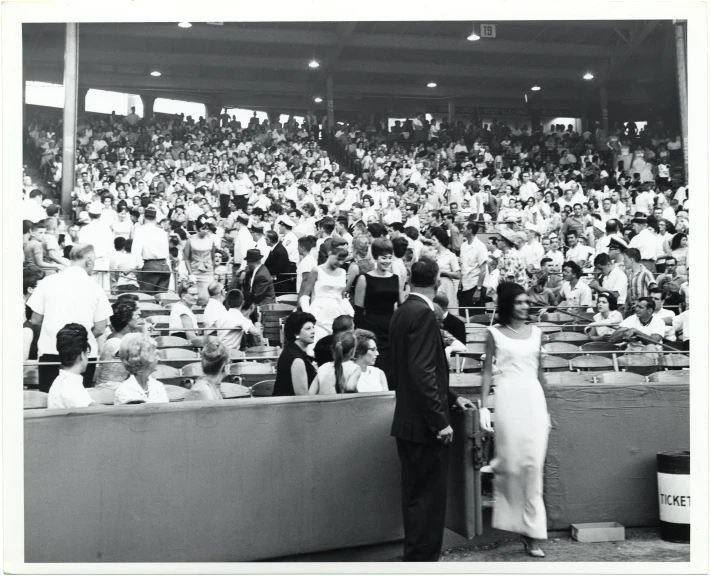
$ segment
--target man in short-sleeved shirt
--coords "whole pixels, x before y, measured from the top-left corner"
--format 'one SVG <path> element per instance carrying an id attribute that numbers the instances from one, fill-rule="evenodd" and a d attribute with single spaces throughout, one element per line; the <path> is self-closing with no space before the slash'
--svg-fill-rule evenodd
<path id="1" fill-rule="evenodd" d="M 33 312 L 32 323 L 41 327 L 38 343 L 39 362 L 58 362 L 59 358 L 56 346 L 56 336 L 59 330 L 69 323 L 79 323 L 87 329 L 90 348 L 89 357 L 95 359 L 99 356 L 96 335 L 101 335 L 106 328 L 113 311 L 105 292 L 101 288 L 91 277 L 94 265 L 95 254 L 91 245 L 78 245 L 73 248 L 70 258 L 71 265 L 58 273 L 47 277 L 40 281 L 26 304 Z M 51 385 L 58 374 L 59 366 L 39 366 L 39 385 L 41 391 L 48 392 Z M 90 364 L 84 375 L 84 386 L 91 387 L 96 364 Z"/>

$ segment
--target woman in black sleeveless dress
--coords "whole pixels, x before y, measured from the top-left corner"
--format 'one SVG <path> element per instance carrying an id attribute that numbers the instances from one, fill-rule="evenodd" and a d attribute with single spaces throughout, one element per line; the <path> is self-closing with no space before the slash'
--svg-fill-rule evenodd
<path id="1" fill-rule="evenodd" d="M 385 372 L 388 382 L 395 381 L 391 376 L 391 361 L 389 335 L 389 326 L 397 304 L 401 301 L 402 295 L 400 289 L 401 284 L 398 276 L 392 272 L 393 250 L 392 244 L 389 240 L 381 239 L 376 239 L 371 246 L 372 256 L 376 263 L 375 269 L 359 277 L 356 284 L 355 295 L 355 327 L 373 332 L 376 336 L 379 354 L 375 366 Z"/>

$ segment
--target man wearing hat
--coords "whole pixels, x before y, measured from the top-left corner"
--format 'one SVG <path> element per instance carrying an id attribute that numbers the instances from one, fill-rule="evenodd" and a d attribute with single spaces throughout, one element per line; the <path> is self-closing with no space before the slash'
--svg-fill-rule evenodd
<path id="1" fill-rule="evenodd" d="M 243 283 L 243 290 L 245 298 L 245 306 L 249 307 L 253 305 L 259 306 L 275 303 L 275 294 L 272 276 L 262 262 L 263 257 L 260 251 L 256 249 L 249 249 L 246 254 L 246 270 Z"/>
<path id="2" fill-rule="evenodd" d="M 271 248 L 266 241 L 264 234 L 264 225 L 260 222 L 253 222 L 248 228 L 255 243 L 255 248 L 260 251 L 263 257 L 267 258 L 271 250 Z"/>
<path id="3" fill-rule="evenodd" d="M 234 265 L 240 265 L 244 259 L 247 251 L 255 247 L 255 243 L 251 233 L 248 228 L 249 219 L 247 215 L 242 213 L 238 213 L 234 225 L 232 236 L 234 239 Z"/>
<path id="4" fill-rule="evenodd" d="M 95 257 L 95 262 L 93 272 L 94 279 L 106 290 L 110 289 L 110 278 L 109 273 L 110 255 L 113 249 L 113 234 L 109 226 L 101 221 L 101 215 L 103 208 L 99 202 L 93 202 L 88 206 L 89 223 L 80 229 L 79 240 L 79 244 L 90 244 L 94 247 Z"/>
<path id="5" fill-rule="evenodd" d="M 156 224 L 157 211 L 154 206 L 150 205 L 144 210 L 144 223 L 134 233 L 132 252 L 139 260 L 139 268 L 142 264 L 142 273 L 137 274 L 141 292 L 152 294 L 168 291 L 170 279 L 169 252 L 169 238 L 168 233 Z"/>
<path id="6" fill-rule="evenodd" d="M 298 247 L 298 239 L 293 231 L 295 224 L 288 216 L 283 215 L 277 220 L 278 228 L 278 232 L 281 238 L 281 241 L 288 254 L 290 261 L 295 265 L 297 265 L 299 260 Z"/>
<path id="7" fill-rule="evenodd" d="M 616 235 L 609 240 L 608 249 L 609 256 L 611 257 L 614 266 L 623 270 L 625 269 L 624 254 L 628 247 L 628 245 L 624 239 L 620 235 Z"/>

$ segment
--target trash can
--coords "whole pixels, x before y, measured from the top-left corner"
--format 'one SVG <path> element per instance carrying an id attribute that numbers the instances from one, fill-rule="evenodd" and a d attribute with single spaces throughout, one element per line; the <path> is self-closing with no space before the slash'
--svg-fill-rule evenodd
<path id="1" fill-rule="evenodd" d="M 657 475 L 658 483 L 661 538 L 666 541 L 680 543 L 690 543 L 690 451 L 679 451 L 677 452 L 658 452 L 657 457 Z"/>

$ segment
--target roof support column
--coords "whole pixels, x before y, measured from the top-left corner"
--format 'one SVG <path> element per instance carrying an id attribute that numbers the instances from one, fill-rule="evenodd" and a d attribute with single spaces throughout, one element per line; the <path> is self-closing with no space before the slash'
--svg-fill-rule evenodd
<path id="1" fill-rule="evenodd" d="M 607 88 L 604 84 L 600 89 L 600 100 L 602 116 L 602 125 L 604 130 L 607 135 L 609 134 L 609 126 L 608 103 L 608 99 Z"/>
<path id="2" fill-rule="evenodd" d="M 334 117 L 334 98 L 333 81 L 332 74 L 328 73 L 326 80 L 327 111 L 327 119 L 328 129 L 330 133 L 334 133 L 335 122 Z"/>
<path id="3" fill-rule="evenodd" d="M 682 145 L 684 164 L 686 182 L 689 174 L 688 169 L 689 165 L 688 154 L 688 102 L 687 79 L 685 48 L 685 22 L 674 21 L 674 25 L 676 44 L 676 65 L 680 119 L 681 125 Z"/>
<path id="4" fill-rule="evenodd" d="M 154 112 L 154 104 L 156 99 L 154 96 L 141 94 L 140 97 L 143 104 L 143 118 L 145 122 L 149 121 L 153 118 Z"/>
<path id="5" fill-rule="evenodd" d="M 67 23 L 65 35 L 64 76 L 63 80 L 65 95 L 63 114 L 63 133 L 62 170 L 61 207 L 64 217 L 72 213 L 72 204 L 71 193 L 73 189 L 75 180 L 75 170 L 77 131 L 78 74 L 79 70 L 79 25 L 75 23 Z"/>
<path id="6" fill-rule="evenodd" d="M 455 122 L 455 101 L 452 99 L 448 101 L 448 120 L 449 126 L 454 126 Z"/>

